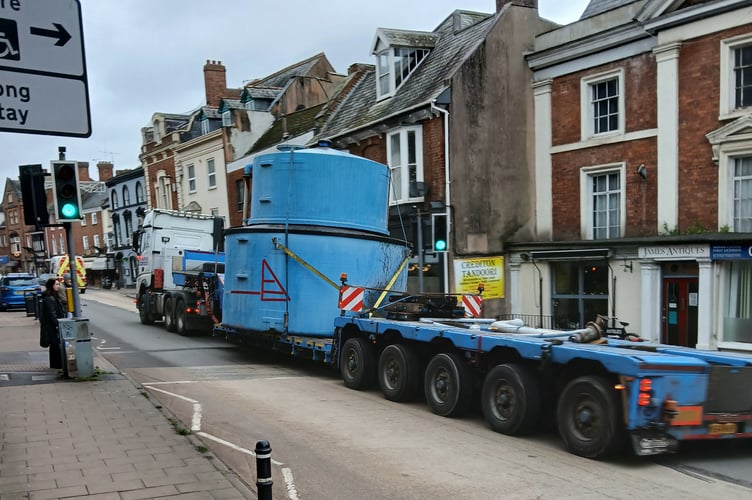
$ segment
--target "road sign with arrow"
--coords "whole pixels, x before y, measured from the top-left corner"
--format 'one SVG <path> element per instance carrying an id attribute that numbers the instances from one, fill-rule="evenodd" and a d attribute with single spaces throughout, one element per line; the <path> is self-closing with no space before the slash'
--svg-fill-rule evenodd
<path id="1" fill-rule="evenodd" d="M 88 91 L 80 4 L 79 0 L 0 0 L 0 131 L 83 137 L 89 137 L 91 133 Z"/>

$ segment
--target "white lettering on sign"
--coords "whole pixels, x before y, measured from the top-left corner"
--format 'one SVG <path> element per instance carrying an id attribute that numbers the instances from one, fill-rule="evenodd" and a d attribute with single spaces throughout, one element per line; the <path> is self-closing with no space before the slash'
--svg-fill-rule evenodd
<path id="1" fill-rule="evenodd" d="M 676 246 L 644 247 L 639 248 L 638 254 L 640 258 L 696 258 L 709 257 L 709 247 L 706 245 L 678 245 Z"/>

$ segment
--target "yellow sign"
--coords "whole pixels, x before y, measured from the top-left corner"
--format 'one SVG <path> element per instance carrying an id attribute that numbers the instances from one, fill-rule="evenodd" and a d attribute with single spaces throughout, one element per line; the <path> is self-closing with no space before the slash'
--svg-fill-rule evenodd
<path id="1" fill-rule="evenodd" d="M 483 284 L 485 289 L 482 295 L 484 299 L 495 299 L 504 298 L 504 258 L 500 256 L 495 257 L 486 257 L 467 259 L 455 259 L 454 264 L 455 286 L 455 293 L 477 293 L 479 284 Z"/>

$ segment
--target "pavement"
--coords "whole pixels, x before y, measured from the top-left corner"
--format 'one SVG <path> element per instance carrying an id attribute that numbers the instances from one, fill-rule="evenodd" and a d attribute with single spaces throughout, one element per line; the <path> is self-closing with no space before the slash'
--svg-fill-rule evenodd
<path id="1" fill-rule="evenodd" d="M 0 500 L 22 499 L 95 498 L 100 500 L 161 498 L 216 499 L 258 498 L 256 493 L 207 449 L 200 439 L 187 433 L 168 411 L 154 404 L 146 393 L 94 350 L 95 376 L 78 379 L 63 379 L 58 376 L 58 370 L 49 369 L 48 350 L 39 347 L 39 323 L 24 311 L 0 312 Z M 127 296 L 128 290 L 111 292 Z"/>

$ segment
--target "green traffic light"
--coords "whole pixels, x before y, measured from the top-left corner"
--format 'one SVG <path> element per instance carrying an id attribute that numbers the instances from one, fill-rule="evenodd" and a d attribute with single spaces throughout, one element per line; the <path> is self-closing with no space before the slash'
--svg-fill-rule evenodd
<path id="1" fill-rule="evenodd" d="M 78 218 L 78 211 L 76 205 L 72 203 L 66 203 L 62 206 L 60 211 L 63 217 L 67 219 Z"/>
<path id="2" fill-rule="evenodd" d="M 444 251 L 447 249 L 447 245 L 446 241 L 442 240 L 437 240 L 434 246 L 435 246 L 434 250 L 439 251 Z"/>

